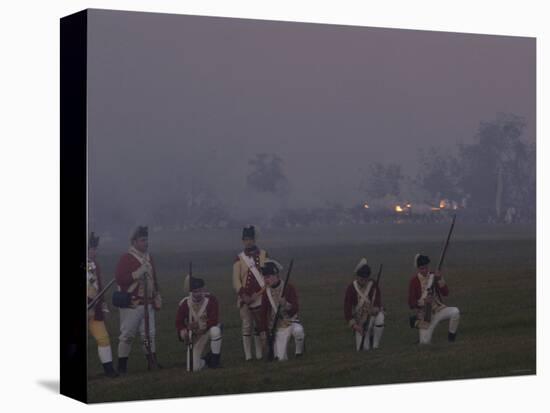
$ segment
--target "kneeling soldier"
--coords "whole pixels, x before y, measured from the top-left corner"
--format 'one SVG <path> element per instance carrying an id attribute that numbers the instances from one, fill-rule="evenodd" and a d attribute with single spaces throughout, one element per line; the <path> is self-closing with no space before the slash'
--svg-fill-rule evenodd
<path id="1" fill-rule="evenodd" d="M 280 304 L 280 316 L 275 329 L 274 346 L 274 357 L 280 361 L 287 360 L 287 348 L 291 336 L 294 337 L 295 345 L 295 357 L 301 357 L 304 351 L 304 343 L 305 335 L 303 327 L 300 323 L 298 316 L 299 304 L 297 293 L 295 287 L 290 283 L 284 287 L 284 283 L 280 278 L 279 273 L 282 267 L 279 263 L 273 260 L 267 260 L 261 270 L 267 287 L 263 293 L 261 311 L 263 329 L 268 335 L 274 325 L 275 317 Z M 282 296 L 283 287 L 285 290 L 284 296 Z"/>
<path id="2" fill-rule="evenodd" d="M 429 271 L 429 266 L 430 260 L 428 256 L 417 254 L 415 257 L 415 264 L 417 271 L 410 280 L 409 285 L 409 307 L 417 312 L 411 319 L 411 327 L 415 327 L 419 329 L 419 344 L 429 344 L 435 328 L 440 321 L 449 320 L 448 340 L 454 343 L 460 318 L 460 313 L 458 308 L 454 307 L 448 307 L 442 303 L 442 296 L 448 296 L 449 292 L 448 286 L 442 276 L 439 272 L 434 273 Z"/>
<path id="3" fill-rule="evenodd" d="M 355 269 L 355 280 L 348 286 L 345 294 L 344 309 L 345 318 L 354 333 L 356 348 L 357 351 L 374 349 L 379 347 L 384 327 L 384 315 L 381 304 L 381 293 L 379 288 L 371 278 L 370 280 L 371 271 L 366 259 L 363 257 Z"/>
<path id="4" fill-rule="evenodd" d="M 190 292 L 190 296 L 186 297 L 180 301 L 176 318 L 176 326 L 179 338 L 188 346 L 188 349 L 192 348 L 192 371 L 198 371 L 205 367 L 215 368 L 220 367 L 220 361 L 222 340 L 221 327 L 219 323 L 219 308 L 217 298 L 205 290 L 205 284 L 203 280 L 192 276 L 189 282 Z M 203 357 L 204 350 L 208 341 L 210 341 L 210 351 Z M 187 357 L 187 369 L 191 370 L 190 352 L 188 351 Z"/>

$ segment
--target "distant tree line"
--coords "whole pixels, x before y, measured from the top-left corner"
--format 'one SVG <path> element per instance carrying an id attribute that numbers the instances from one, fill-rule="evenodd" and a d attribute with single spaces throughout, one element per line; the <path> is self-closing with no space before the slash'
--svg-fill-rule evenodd
<path id="1" fill-rule="evenodd" d="M 442 200 L 455 200 L 464 209 L 466 214 L 477 220 L 494 222 L 507 221 L 527 221 L 534 220 L 536 215 L 536 144 L 521 140 L 526 126 L 525 120 L 517 115 L 499 113 L 494 120 L 481 122 L 473 143 L 467 144 L 458 144 L 454 153 L 442 151 L 436 148 L 430 148 L 419 153 L 419 170 L 416 177 L 408 178 L 403 176 L 400 165 L 379 163 L 371 165 L 362 187 L 366 198 L 372 200 L 390 197 L 420 200 L 435 206 Z M 403 193 L 403 186 L 417 188 L 412 195 Z"/>
<path id="2" fill-rule="evenodd" d="M 409 221 L 430 222 L 443 219 L 454 209 L 461 209 L 460 213 L 463 218 L 478 222 L 523 222 L 534 221 L 536 216 L 536 145 L 523 139 L 526 121 L 517 115 L 499 113 L 494 120 L 481 122 L 472 143 L 456 145 L 455 149 L 446 151 L 433 147 L 418 153 L 418 173 L 414 176 L 406 176 L 399 164 L 378 162 L 369 165 L 357 188 L 363 200 L 357 204 L 347 206 L 331 203 L 310 208 L 288 208 L 285 203 L 292 187 L 285 174 L 283 161 L 277 154 L 259 153 L 248 161 L 249 171 L 243 184 L 250 191 L 268 199 L 269 206 L 276 205 L 269 212 L 258 211 L 249 219 L 264 226 L 298 226 L 360 224 L 370 222 L 382 222 Z M 185 200 L 166 201 L 155 206 L 151 214 L 151 226 L 161 229 L 184 230 L 188 229 L 238 227 L 244 223 L 234 217 L 221 199 L 205 184 L 197 183 L 184 193 Z M 95 214 L 123 228 L 131 226 L 127 212 L 112 205 L 103 205 Z"/>

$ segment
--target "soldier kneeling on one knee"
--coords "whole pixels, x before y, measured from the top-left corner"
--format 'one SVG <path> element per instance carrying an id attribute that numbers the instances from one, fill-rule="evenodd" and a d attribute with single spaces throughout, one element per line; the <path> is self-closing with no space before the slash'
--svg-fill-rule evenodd
<path id="1" fill-rule="evenodd" d="M 379 347 L 384 327 L 384 313 L 382 307 L 381 292 L 379 287 L 371 278 L 371 269 L 367 262 L 366 258 L 362 258 L 355 269 L 355 279 L 347 288 L 344 301 L 344 314 L 347 322 L 354 332 L 355 344 L 356 351 L 375 349 Z"/>
<path id="2" fill-rule="evenodd" d="M 261 269 L 265 281 L 266 287 L 262 297 L 261 315 L 264 328 L 268 335 L 271 331 L 274 331 L 273 355 L 276 360 L 283 361 L 288 359 L 287 350 L 290 339 L 293 336 L 295 343 L 295 357 L 303 356 L 305 335 L 303 327 L 298 316 L 299 304 L 297 291 L 293 284 L 289 283 L 285 286 L 279 275 L 282 268 L 281 264 L 273 260 L 267 260 L 265 264 Z M 274 327 L 276 311 L 279 310 L 279 316 Z"/>
<path id="3" fill-rule="evenodd" d="M 197 371 L 206 367 L 215 368 L 220 367 L 220 363 L 222 339 L 222 327 L 219 321 L 219 308 L 218 301 L 215 296 L 211 294 L 206 290 L 204 281 L 200 278 L 192 277 L 189 282 L 190 290 L 190 295 L 181 300 L 178 307 L 176 318 L 176 327 L 179 339 L 185 343 L 187 347 L 187 371 Z M 210 341 L 210 350 L 207 354 L 203 356 L 206 346 Z"/>

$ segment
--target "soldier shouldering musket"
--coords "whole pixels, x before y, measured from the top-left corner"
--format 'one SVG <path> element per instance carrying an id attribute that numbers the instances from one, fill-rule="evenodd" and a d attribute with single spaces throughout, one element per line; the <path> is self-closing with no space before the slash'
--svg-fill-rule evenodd
<path id="1" fill-rule="evenodd" d="M 242 239 L 244 250 L 238 254 L 233 263 L 233 273 L 232 278 L 234 291 L 237 295 L 237 303 L 242 323 L 242 337 L 245 360 L 252 360 L 252 334 L 254 338 L 255 359 L 262 359 L 262 341 L 260 337 L 261 324 L 260 315 L 260 308 L 262 304 L 262 296 L 265 289 L 265 282 L 260 270 L 265 264 L 267 257 L 267 252 L 261 249 L 256 246 L 256 231 L 254 226 L 248 226 L 243 229 L 242 234 Z"/>
<path id="2" fill-rule="evenodd" d="M 103 295 L 110 285 L 104 286 L 102 280 L 100 267 L 97 261 L 97 250 L 99 246 L 99 237 L 92 232 L 89 237 L 88 243 L 87 270 L 87 288 L 88 310 L 88 328 L 90 333 L 94 338 L 98 347 L 98 355 L 103 367 L 105 376 L 110 377 L 118 377 L 117 373 L 113 368 L 110 338 L 104 322 L 105 314 L 109 312 L 107 305 L 103 299 Z"/>
<path id="3" fill-rule="evenodd" d="M 127 373 L 127 363 L 133 340 L 138 331 L 140 332 L 148 369 L 161 367 L 157 360 L 155 334 L 156 330 L 155 319 L 155 312 L 161 309 L 161 298 L 158 287 L 157 276 L 154 261 L 148 250 L 148 228 L 144 226 L 139 226 L 132 235 L 130 240 L 131 245 L 128 251 L 120 257 L 116 270 L 116 281 L 119 289 L 113 295 L 113 304 L 119 308 L 120 314 L 120 331 L 118 351 L 118 369 L 120 374 Z"/>
<path id="4" fill-rule="evenodd" d="M 382 301 L 379 283 L 382 267 L 380 267 L 376 281 L 371 278 L 371 269 L 367 262 L 366 258 L 362 258 L 355 269 L 355 280 L 347 287 L 344 302 L 344 313 L 345 319 L 354 334 L 355 342 L 355 347 L 357 351 L 366 351 L 372 348 L 375 349 L 379 347 L 384 329 L 384 314 L 382 306 Z"/>

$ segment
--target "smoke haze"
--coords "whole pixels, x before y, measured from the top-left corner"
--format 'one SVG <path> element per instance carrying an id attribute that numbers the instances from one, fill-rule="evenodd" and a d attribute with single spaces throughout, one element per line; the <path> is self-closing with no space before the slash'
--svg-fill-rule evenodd
<path id="1" fill-rule="evenodd" d="M 526 118 L 525 140 L 535 141 L 535 39 L 527 38 L 233 19 L 91 10 L 89 24 L 89 174 L 90 216 L 94 222 L 107 224 L 118 217 L 104 214 L 107 206 L 127 212 L 132 222 L 147 222 L 157 205 L 190 202 L 189 193 L 200 189 L 223 201 L 227 208 L 241 217 L 261 206 L 273 211 L 282 206 L 309 206 L 330 203 L 350 204 L 363 199 L 358 187 L 371 162 L 399 163 L 407 173 L 416 174 L 418 149 L 438 146 L 451 150 L 459 142 L 472 142 L 480 121 L 494 119 L 496 112 L 509 112 Z M 250 160 L 258 153 L 277 154 L 282 160 L 282 168 L 289 182 L 289 193 L 283 200 L 251 192 L 246 186 Z"/>

